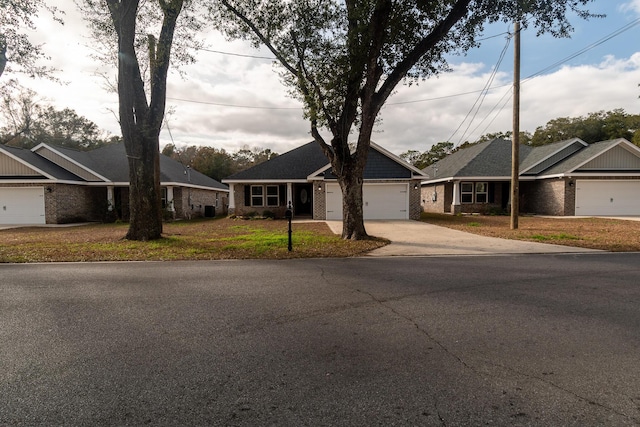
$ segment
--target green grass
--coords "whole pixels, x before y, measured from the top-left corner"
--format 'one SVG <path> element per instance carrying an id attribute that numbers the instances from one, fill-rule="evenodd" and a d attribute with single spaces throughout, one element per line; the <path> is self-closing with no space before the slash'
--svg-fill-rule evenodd
<path id="1" fill-rule="evenodd" d="M 565 233 L 562 233 L 554 235 L 549 235 L 535 234 L 530 236 L 530 238 L 541 242 L 548 241 L 572 240 L 580 240 L 580 238 L 576 236 L 570 235 Z"/>

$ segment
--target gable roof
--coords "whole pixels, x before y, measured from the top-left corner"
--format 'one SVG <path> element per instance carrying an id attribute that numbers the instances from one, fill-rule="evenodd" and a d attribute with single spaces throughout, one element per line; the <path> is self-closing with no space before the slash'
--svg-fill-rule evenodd
<path id="1" fill-rule="evenodd" d="M 423 172 L 432 180 L 460 177 L 501 177 L 510 176 L 511 172 L 511 141 L 498 138 L 493 140 L 483 142 L 455 152 L 451 154 L 439 161 L 423 169 Z M 526 145 L 520 145 L 520 155 L 521 159 L 527 157 L 533 148 Z"/>
<path id="2" fill-rule="evenodd" d="M 116 144 L 110 144 L 91 151 L 82 151 L 45 144 L 41 144 L 31 150 L 9 147 L 3 147 L 32 166 L 47 172 L 50 179 L 88 183 L 92 182 L 128 185 L 129 174 L 127 157 L 123 142 Z M 165 185 L 171 184 L 229 191 L 227 186 L 197 171 L 186 168 L 180 163 L 160 153 L 160 182 Z"/>
<path id="3" fill-rule="evenodd" d="M 246 170 L 232 175 L 222 181 L 231 183 L 240 182 L 277 182 L 292 181 L 305 182 L 316 179 L 337 179 L 331 170 L 331 165 L 317 142 L 313 141 Z M 364 173 L 364 179 L 410 179 L 415 176 L 423 179 L 424 173 L 375 143 L 371 142 L 367 162 Z"/>
<path id="4" fill-rule="evenodd" d="M 520 178 L 527 177 L 531 179 L 597 170 L 611 172 L 632 171 L 640 174 L 640 149 L 624 139 L 611 140 L 588 144 L 577 138 L 546 145 L 533 147 L 520 145 Z M 440 181 L 455 178 L 484 178 L 507 179 L 511 177 L 511 141 L 496 139 L 477 144 L 451 154 L 443 159 L 424 169 L 425 174 L 429 175 L 429 181 Z M 614 148 L 620 151 L 613 152 Z M 605 153 L 609 153 L 605 159 Z"/>
<path id="5" fill-rule="evenodd" d="M 587 143 L 578 138 L 571 139 L 545 145 L 533 147 L 529 154 L 520 162 L 520 174 L 536 174 L 542 171 L 588 146 Z"/>
<path id="6" fill-rule="evenodd" d="M 598 142 L 589 145 L 574 155 L 544 171 L 544 176 L 551 176 L 564 175 L 579 172 L 601 171 L 610 172 L 614 171 L 612 167 L 607 167 L 607 160 L 605 157 L 607 153 L 611 153 L 615 156 L 614 150 L 619 147 L 625 152 L 620 152 L 618 156 L 618 162 L 622 162 L 626 160 L 628 167 L 623 169 L 619 167 L 615 167 L 616 172 L 627 170 L 637 173 L 640 172 L 640 149 L 625 139 L 617 139 Z M 581 170 L 589 163 L 599 158 L 603 160 L 598 164 L 594 164 L 588 168 Z M 628 156 L 628 159 L 620 159 L 620 156 Z M 617 160 L 615 159 L 609 159 L 609 162 Z"/>
<path id="7" fill-rule="evenodd" d="M 22 166 L 17 169 L 26 172 L 13 173 L 9 173 L 3 168 L 0 172 L 0 179 L 15 179 L 19 178 L 28 179 L 46 180 L 83 181 L 80 177 L 38 155 L 30 150 L 26 149 L 8 146 L 4 145 L 0 145 L 0 153 L 15 161 Z"/>
<path id="8" fill-rule="evenodd" d="M 299 147 L 243 171 L 234 174 L 222 180 L 225 182 L 278 180 L 306 181 L 308 176 L 327 165 L 328 160 L 318 143 L 313 141 Z"/>

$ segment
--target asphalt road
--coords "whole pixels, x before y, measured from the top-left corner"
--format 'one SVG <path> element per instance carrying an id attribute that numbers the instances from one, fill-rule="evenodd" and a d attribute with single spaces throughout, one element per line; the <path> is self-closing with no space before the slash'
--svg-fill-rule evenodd
<path id="1" fill-rule="evenodd" d="M 640 424 L 640 254 L 606 254 L 261 261 L 0 265 L 0 425 L 79 425 L 376 426 L 406 425 L 463 426 L 471 425 L 619 426 Z"/>

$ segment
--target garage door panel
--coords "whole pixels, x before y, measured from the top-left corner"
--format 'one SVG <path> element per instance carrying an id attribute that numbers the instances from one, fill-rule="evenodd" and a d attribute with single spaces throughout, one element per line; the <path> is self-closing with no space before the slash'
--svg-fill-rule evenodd
<path id="1" fill-rule="evenodd" d="M 408 219 L 408 188 L 407 184 L 365 184 L 363 187 L 363 211 L 364 219 Z M 326 187 L 326 198 L 327 214 L 326 218 L 330 220 L 342 220 L 342 194 L 339 185 L 335 184 L 328 184 Z"/>
<path id="2" fill-rule="evenodd" d="M 0 188 L 0 224 L 45 224 L 44 188 L 40 187 L 28 187 L 24 188 Z"/>
<path id="3" fill-rule="evenodd" d="M 598 181 L 578 180 L 576 183 L 576 215 L 589 216 L 609 216 L 640 215 L 640 182 L 636 181 L 610 180 L 612 181 Z"/>

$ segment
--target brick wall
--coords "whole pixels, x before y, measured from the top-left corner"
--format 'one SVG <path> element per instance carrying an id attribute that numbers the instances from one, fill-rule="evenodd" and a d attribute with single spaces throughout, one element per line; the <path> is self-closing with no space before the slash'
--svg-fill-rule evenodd
<path id="1" fill-rule="evenodd" d="M 105 187 L 90 187 L 74 185 L 59 184 L 47 185 L 51 192 L 45 191 L 45 207 L 46 223 L 57 224 L 94 221 L 103 221 L 107 212 L 107 192 Z"/>
<path id="2" fill-rule="evenodd" d="M 326 220 L 326 192 L 325 194 L 326 185 L 323 181 L 319 181 L 313 185 L 313 218 L 319 220 Z"/>
<path id="3" fill-rule="evenodd" d="M 564 179 L 549 179 L 532 182 L 524 182 L 520 184 L 521 194 L 521 198 L 520 211 L 544 215 L 563 216 L 568 214 L 571 215 L 574 213 L 566 213 L 565 200 L 567 187 L 569 189 L 568 180 Z M 575 195 L 573 203 L 575 206 Z"/>
<path id="4" fill-rule="evenodd" d="M 205 206 L 213 206 L 215 209 L 215 216 L 226 215 L 228 211 L 228 193 L 222 192 L 198 189 L 178 187 L 174 187 L 173 191 L 174 195 L 174 201 L 175 217 L 188 219 L 205 216 Z"/>

